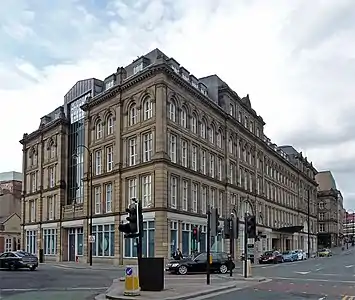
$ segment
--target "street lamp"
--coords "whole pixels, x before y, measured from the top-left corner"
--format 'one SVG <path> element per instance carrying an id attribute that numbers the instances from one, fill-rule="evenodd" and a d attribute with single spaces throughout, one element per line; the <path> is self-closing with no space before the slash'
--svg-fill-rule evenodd
<path id="1" fill-rule="evenodd" d="M 92 183 L 93 175 L 93 160 L 92 153 L 88 147 L 84 145 L 80 144 L 82 145 L 77 146 L 77 150 L 80 148 L 85 148 L 88 153 L 89 162 L 88 185 L 88 194 L 90 194 L 90 199 L 89 197 L 90 204 L 90 208 L 89 223 L 90 221 L 89 230 L 89 234 L 90 238 L 92 237 L 93 229 L 93 193 L 92 189 L 93 185 Z M 93 251 L 92 246 L 93 248 L 93 242 L 88 237 L 88 241 L 90 245 L 89 250 L 89 263 L 91 267 L 92 265 L 93 255 Z"/>
<path id="2" fill-rule="evenodd" d="M 309 259 L 311 255 L 310 254 L 310 221 L 310 190 L 308 187 L 307 192 L 307 255 L 308 259 Z"/>
<path id="3" fill-rule="evenodd" d="M 350 235 L 350 232 L 352 232 L 352 246 L 354 246 L 355 232 L 355 211 L 351 209 L 349 209 L 348 211 L 349 215 L 351 212 L 351 216 L 350 218 L 352 218 L 352 226 L 350 230 L 348 231 Z M 350 223 L 350 219 L 349 218 L 349 223 Z M 347 219 L 348 221 L 348 216 Z M 348 249 L 348 246 L 347 247 Z"/>

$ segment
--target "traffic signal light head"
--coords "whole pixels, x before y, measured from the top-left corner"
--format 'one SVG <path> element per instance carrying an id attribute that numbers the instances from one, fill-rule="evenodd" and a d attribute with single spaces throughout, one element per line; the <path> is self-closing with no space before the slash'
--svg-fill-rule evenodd
<path id="1" fill-rule="evenodd" d="M 197 226 L 194 226 L 192 229 L 192 236 L 193 240 L 194 240 L 198 241 L 199 239 L 199 231 Z"/>
<path id="2" fill-rule="evenodd" d="M 257 237 L 256 230 L 256 217 L 254 216 L 247 216 L 246 221 L 246 226 L 248 238 L 255 238 Z"/>
<path id="3" fill-rule="evenodd" d="M 139 218 L 138 203 L 132 203 L 126 210 L 127 214 L 128 212 L 128 217 L 126 218 L 127 222 L 128 223 L 120 224 L 119 227 L 119 231 L 124 233 L 127 235 L 124 237 L 128 238 L 135 237 L 139 235 Z"/>

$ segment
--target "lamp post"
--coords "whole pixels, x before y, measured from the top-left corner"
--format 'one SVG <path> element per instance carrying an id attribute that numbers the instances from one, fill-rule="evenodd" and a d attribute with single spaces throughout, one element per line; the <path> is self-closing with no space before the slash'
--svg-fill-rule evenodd
<path id="1" fill-rule="evenodd" d="M 348 215 L 347 218 L 348 222 L 349 221 L 349 225 L 350 224 L 352 220 L 352 225 L 350 230 L 348 230 L 349 236 L 351 232 L 352 236 L 352 240 L 351 238 L 352 246 L 354 246 L 355 232 L 355 211 L 351 209 L 349 209 L 348 212 L 349 215 L 351 212 L 351 215 L 349 219 L 349 220 L 348 219 Z"/>
<path id="2" fill-rule="evenodd" d="M 307 255 L 308 259 L 309 259 L 311 255 L 310 254 L 310 221 L 310 189 L 307 189 Z"/>
<path id="3" fill-rule="evenodd" d="M 88 191 L 90 195 L 89 199 L 90 203 L 89 208 L 90 206 L 89 223 L 89 236 L 92 237 L 93 229 L 93 193 L 92 189 L 93 169 L 93 160 L 92 153 L 88 147 L 84 145 L 80 144 L 76 149 L 83 148 L 88 152 L 88 157 L 89 161 L 88 163 L 89 167 L 88 178 Z M 89 262 L 90 266 L 92 266 L 93 254 L 92 248 L 93 244 L 91 240 L 88 239 L 90 245 L 89 248 Z"/>

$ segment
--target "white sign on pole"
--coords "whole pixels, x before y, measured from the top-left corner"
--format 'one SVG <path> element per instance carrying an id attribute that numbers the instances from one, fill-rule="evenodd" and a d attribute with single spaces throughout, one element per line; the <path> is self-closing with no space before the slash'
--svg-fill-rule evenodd
<path id="1" fill-rule="evenodd" d="M 95 236 L 91 235 L 89 237 L 89 241 L 90 243 L 94 243 L 95 241 Z"/>

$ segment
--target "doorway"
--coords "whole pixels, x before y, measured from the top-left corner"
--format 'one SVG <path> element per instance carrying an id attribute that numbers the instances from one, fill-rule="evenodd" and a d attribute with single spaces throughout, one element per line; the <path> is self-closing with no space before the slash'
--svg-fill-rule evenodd
<path id="1" fill-rule="evenodd" d="M 69 251 L 69 255 L 68 260 L 71 261 L 75 261 L 75 233 L 73 233 L 69 232 L 68 243 Z"/>

